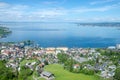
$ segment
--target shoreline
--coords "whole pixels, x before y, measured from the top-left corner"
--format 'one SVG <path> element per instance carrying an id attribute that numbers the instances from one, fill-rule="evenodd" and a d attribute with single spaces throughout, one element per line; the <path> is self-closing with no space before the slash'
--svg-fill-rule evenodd
<path id="1" fill-rule="evenodd" d="M 0 39 L 3 38 L 7 37 L 8 35 L 12 33 L 12 31 L 10 31 L 10 29 L 6 27 L 4 27 L 0 25 Z"/>
<path id="2" fill-rule="evenodd" d="M 24 40 L 26 41 L 15 42 L 11 42 L 5 41 L 7 42 L 1 42 L 0 40 L 0 44 L 6 44 L 4 45 L 8 44 L 7 45 L 13 44 L 14 45 L 25 46 L 23 47 L 28 46 L 33 47 L 46 48 L 56 48 L 54 49 L 58 48 L 62 48 L 75 49 L 81 48 L 88 49 L 108 49 L 106 48 L 110 49 L 114 49 L 118 46 L 116 45 L 120 45 L 119 43 L 118 43 L 114 45 L 103 47 L 81 47 L 83 46 L 79 47 L 75 47 L 63 46 L 42 46 L 39 44 L 33 42 L 35 41 L 28 40 Z"/>

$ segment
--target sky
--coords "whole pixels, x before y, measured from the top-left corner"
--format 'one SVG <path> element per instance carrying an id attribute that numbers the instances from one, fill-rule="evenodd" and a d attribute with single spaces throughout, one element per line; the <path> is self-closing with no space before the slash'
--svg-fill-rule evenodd
<path id="1" fill-rule="evenodd" d="M 46 22 L 120 22 L 120 0 L 0 0 L 0 21 L 18 21 L 22 22 L 23 21 Z"/>

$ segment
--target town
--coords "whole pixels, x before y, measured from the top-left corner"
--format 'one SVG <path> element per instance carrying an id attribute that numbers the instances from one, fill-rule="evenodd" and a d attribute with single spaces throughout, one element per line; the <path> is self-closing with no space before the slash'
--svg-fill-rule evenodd
<path id="1" fill-rule="evenodd" d="M 18 80 L 56 80 L 57 75 L 49 71 L 46 70 L 45 67 L 52 64 L 59 64 L 63 66 L 63 68 L 71 72 L 72 73 L 82 73 L 88 75 L 96 75 L 103 79 L 108 80 L 113 80 L 114 78 L 116 69 L 120 67 L 120 44 L 118 44 L 115 46 L 110 46 L 107 48 L 76 48 L 58 47 L 52 47 L 44 48 L 37 46 L 31 47 L 33 46 L 28 45 L 24 45 L 26 44 L 22 42 L 18 43 L 0 43 L 0 60 L 5 62 L 5 66 L 8 68 L 12 68 L 13 72 L 16 72 Z M 117 79 L 115 80 L 120 80 L 118 79 Z M 29 74 L 26 73 L 28 72 Z M 19 77 L 18 75 L 19 73 Z"/>

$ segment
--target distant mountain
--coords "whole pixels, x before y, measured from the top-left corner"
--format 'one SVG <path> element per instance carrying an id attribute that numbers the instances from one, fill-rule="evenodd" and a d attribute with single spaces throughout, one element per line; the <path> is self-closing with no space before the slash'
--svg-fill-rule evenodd
<path id="1" fill-rule="evenodd" d="M 104 22 L 102 23 L 74 23 L 77 24 L 79 26 L 94 26 L 92 27 L 96 26 L 98 26 L 105 27 L 103 26 L 110 27 L 120 27 L 120 22 Z"/>

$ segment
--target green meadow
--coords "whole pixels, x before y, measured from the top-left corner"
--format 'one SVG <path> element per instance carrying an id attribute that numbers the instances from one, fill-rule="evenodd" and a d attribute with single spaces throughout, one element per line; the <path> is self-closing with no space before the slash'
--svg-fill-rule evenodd
<path id="1" fill-rule="evenodd" d="M 54 74 L 55 76 L 55 80 L 100 80 L 99 77 L 98 77 L 94 75 L 87 75 L 80 73 L 73 73 L 63 69 L 63 67 L 59 64 L 50 64 L 52 65 L 45 66 L 44 70 L 45 68 L 45 70 L 50 72 Z"/>

